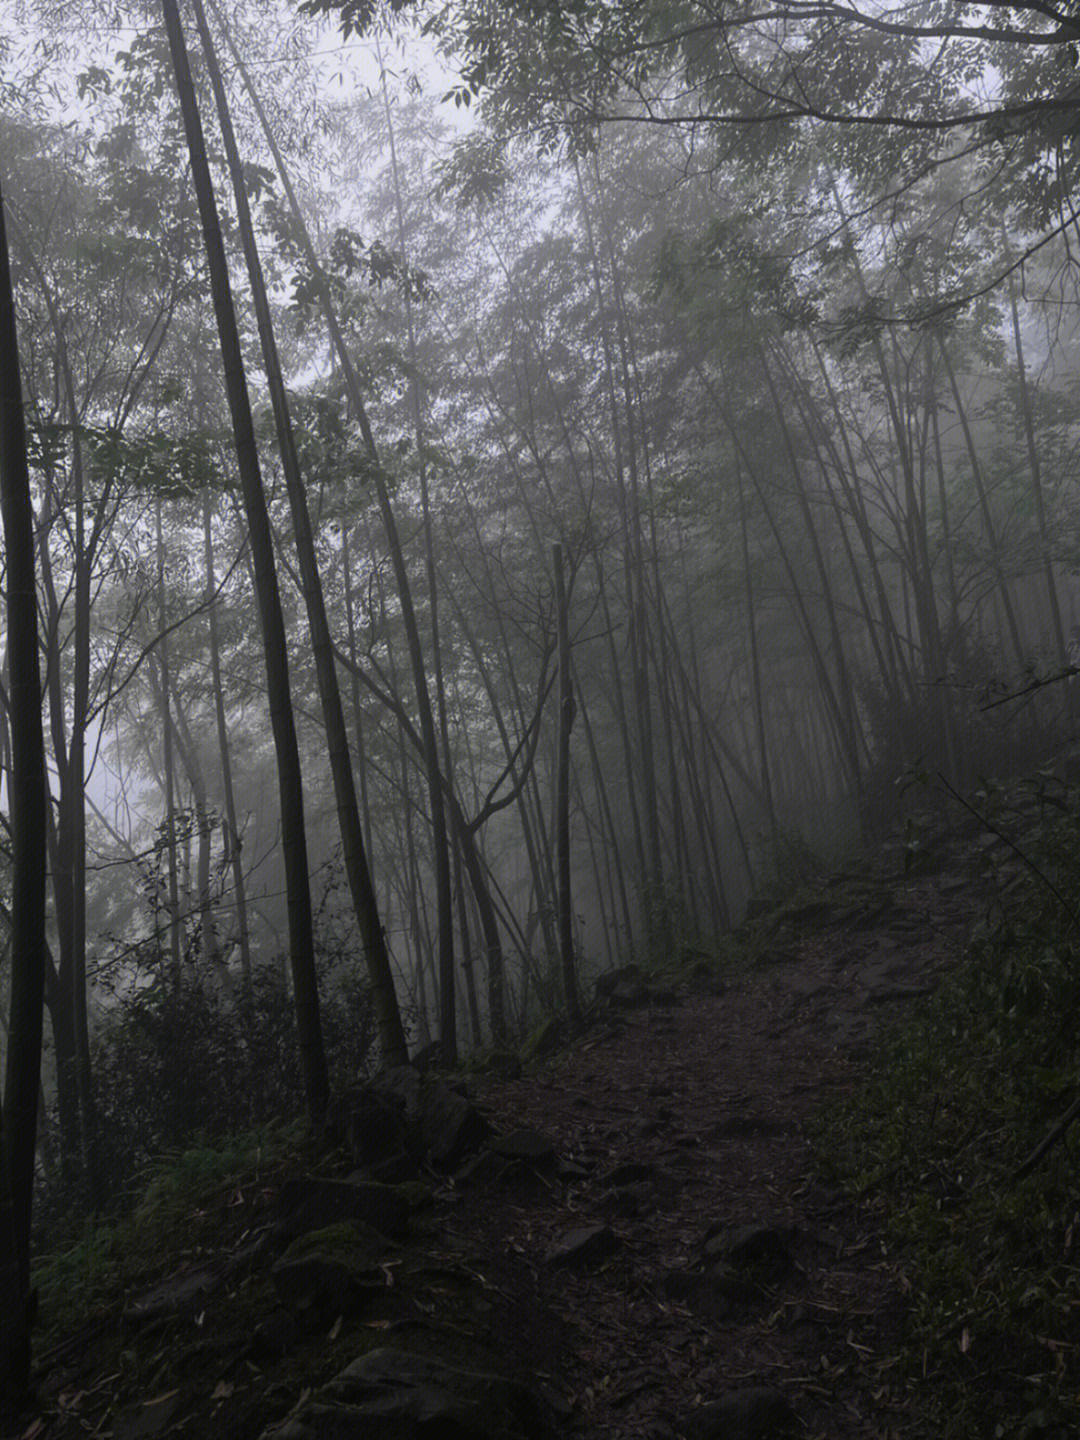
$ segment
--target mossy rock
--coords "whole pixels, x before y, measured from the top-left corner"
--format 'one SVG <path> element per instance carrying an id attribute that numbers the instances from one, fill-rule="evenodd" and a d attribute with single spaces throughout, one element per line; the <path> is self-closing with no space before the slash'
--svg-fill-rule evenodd
<path id="1" fill-rule="evenodd" d="M 372 1256 L 384 1253 L 387 1247 L 385 1238 L 372 1228 L 360 1222 L 339 1222 L 307 1233 L 292 1242 L 282 1255 L 281 1260 L 295 1260 L 316 1253 L 337 1258 L 351 1258 L 365 1262 L 370 1260 Z"/>
<path id="2" fill-rule="evenodd" d="M 521 1074 L 521 1059 L 516 1052 L 510 1050 L 492 1049 L 479 1056 L 472 1067 L 477 1074 L 499 1079 L 517 1079 Z"/>
<path id="3" fill-rule="evenodd" d="M 528 1062 L 542 1058 L 557 1049 L 563 1038 L 562 1023 L 559 1017 L 553 1016 L 547 1019 L 530 1034 L 521 1049 L 521 1057 L 523 1061 Z"/>
<path id="4" fill-rule="evenodd" d="M 385 1241 L 366 1227 L 349 1222 L 334 1224 L 309 1233 L 293 1243 L 272 1268 L 272 1279 L 282 1303 L 295 1313 L 318 1316 L 324 1313 L 349 1314 L 362 1307 L 385 1289 L 386 1280 L 380 1266 L 381 1250 L 372 1247 L 373 1239 L 385 1247 Z"/>
<path id="5" fill-rule="evenodd" d="M 354 1224 L 371 1227 L 391 1239 L 404 1239 L 407 1232 L 408 1206 L 399 1186 L 369 1181 L 339 1180 L 308 1175 L 292 1177 L 283 1183 L 277 1196 L 277 1208 L 284 1221 L 287 1230 L 294 1237 L 339 1224 Z"/>

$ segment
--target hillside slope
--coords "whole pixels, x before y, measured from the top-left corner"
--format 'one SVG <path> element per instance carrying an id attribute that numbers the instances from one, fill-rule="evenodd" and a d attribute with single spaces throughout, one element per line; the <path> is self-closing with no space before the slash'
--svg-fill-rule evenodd
<path id="1" fill-rule="evenodd" d="M 821 1181 L 809 1131 L 823 1105 L 855 1090 L 880 1033 L 954 966 L 991 895 L 970 850 L 944 846 L 933 874 L 909 875 L 888 858 L 872 874 L 833 877 L 753 925 L 756 963 L 725 974 L 703 962 L 668 989 L 630 969 L 604 981 L 583 1035 L 522 1073 L 451 1078 L 436 1091 L 463 1107 L 440 1167 L 423 1163 L 404 1118 L 360 1095 L 340 1120 L 337 1148 L 307 1149 L 246 1169 L 172 1218 L 155 1254 L 114 1255 L 102 1267 L 107 1301 L 85 1326 L 39 1358 L 39 1406 L 22 1433 L 37 1440 L 109 1434 L 121 1440 L 177 1434 L 245 1440 L 276 1433 L 284 1440 L 336 1435 L 362 1412 L 370 1434 L 423 1435 L 451 1419 L 462 1437 L 575 1435 L 733 1440 L 795 1431 L 828 1440 L 919 1433 L 920 1386 L 894 1364 L 911 1282 L 882 1229 L 880 1190 L 861 1205 Z M 523 1382 L 520 1392 L 475 1388 L 477 1372 Z M 418 1377 L 407 1358 L 419 1354 L 451 1367 Z M 376 1351 L 364 1374 L 330 1385 L 353 1362 Z"/>

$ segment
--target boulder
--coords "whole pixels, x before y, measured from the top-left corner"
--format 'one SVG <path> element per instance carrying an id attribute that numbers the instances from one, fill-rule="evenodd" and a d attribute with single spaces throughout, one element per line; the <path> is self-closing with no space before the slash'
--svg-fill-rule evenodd
<path id="1" fill-rule="evenodd" d="M 635 965 L 629 965 L 600 975 L 595 984 L 595 999 L 599 1004 L 613 1008 L 635 1008 L 649 1004 L 653 996 L 639 967 Z"/>
<path id="2" fill-rule="evenodd" d="M 421 1048 L 410 1060 L 410 1065 L 421 1075 L 426 1075 L 434 1069 L 440 1068 L 443 1063 L 443 1048 L 440 1040 L 435 1040 Z"/>
<path id="3" fill-rule="evenodd" d="M 734 1308 L 732 1301 L 716 1283 L 711 1276 L 696 1271 L 677 1270 L 667 1272 L 659 1278 L 659 1289 L 665 1298 L 685 1307 L 700 1318 L 716 1323 L 726 1320 L 731 1314 Z"/>
<path id="4" fill-rule="evenodd" d="M 521 1059 L 515 1052 L 495 1049 L 484 1054 L 475 1066 L 476 1073 L 488 1077 L 501 1080 L 512 1080 L 520 1078 L 522 1071 Z"/>
<path id="5" fill-rule="evenodd" d="M 342 1096 L 332 1101 L 327 1123 L 330 1134 L 337 1143 L 346 1145 L 357 1163 L 365 1167 L 379 1163 L 406 1149 L 408 1127 L 401 1098 L 368 1085 L 357 1093 Z"/>
<path id="6" fill-rule="evenodd" d="M 420 1125 L 431 1163 L 441 1168 L 451 1169 L 480 1148 L 490 1133 L 490 1126 L 468 1099 L 436 1081 L 428 1081 L 423 1090 L 420 1103 Z"/>
<path id="7" fill-rule="evenodd" d="M 621 1163 L 596 1177 L 596 1185 L 606 1188 L 617 1188 L 651 1179 L 655 1174 L 656 1166 L 649 1162 L 631 1162 Z"/>
<path id="8" fill-rule="evenodd" d="M 352 1223 L 369 1226 L 383 1237 L 394 1240 L 403 1239 L 407 1233 L 409 1204 L 406 1188 L 367 1181 L 356 1181 L 310 1177 L 292 1177 L 283 1183 L 277 1198 L 277 1209 L 284 1233 L 293 1238 L 339 1223 Z"/>
<path id="9" fill-rule="evenodd" d="M 489 1143 L 489 1149 L 496 1154 L 505 1158 L 525 1161 L 531 1164 L 542 1166 L 554 1164 L 556 1157 L 554 1145 L 550 1138 L 540 1132 L 532 1130 L 521 1130 L 493 1138 Z"/>
<path id="10" fill-rule="evenodd" d="M 391 1098 L 400 1106 L 405 1119 L 413 1124 L 419 1120 L 422 1082 L 419 1072 L 410 1064 L 388 1068 L 376 1074 L 369 1088 L 379 1096 Z"/>
<path id="11" fill-rule="evenodd" d="M 725 1320 L 755 1305 L 765 1298 L 764 1293 L 757 1285 L 719 1265 L 705 1272 L 697 1270 L 672 1270 L 661 1275 L 659 1283 L 661 1293 L 667 1298 L 683 1305 L 695 1314 L 714 1323 Z"/>
<path id="12" fill-rule="evenodd" d="M 274 1311 L 256 1325 L 251 1338 L 251 1357 L 257 1363 L 264 1366 L 281 1360 L 299 1342 L 301 1331 L 292 1312 L 283 1308 Z"/>
<path id="13" fill-rule="evenodd" d="M 464 1094 L 434 1076 L 422 1077 L 413 1065 L 393 1067 L 379 1073 L 372 1082 L 372 1089 L 379 1095 L 401 1106 L 406 1124 L 413 1128 L 430 1163 L 444 1169 L 452 1169 L 481 1147 L 491 1128 Z"/>
<path id="14" fill-rule="evenodd" d="M 545 1256 L 545 1264 L 571 1266 L 588 1264 L 614 1254 L 620 1243 L 611 1228 L 605 1225 L 578 1228 L 568 1232 L 548 1250 Z"/>
<path id="15" fill-rule="evenodd" d="M 546 1440 L 555 1430 L 548 1407 L 534 1391 L 519 1383 L 495 1374 L 457 1369 L 435 1359 L 392 1348 L 376 1349 L 359 1358 L 300 1407 L 284 1424 L 264 1433 L 264 1440 L 343 1440 L 347 1436 L 363 1436 L 365 1440 L 493 1440 Z"/>
<path id="16" fill-rule="evenodd" d="M 350 1314 L 361 1308 L 371 1298 L 386 1288 L 386 1276 L 373 1258 L 369 1231 L 363 1231 L 352 1225 L 338 1224 L 309 1234 L 296 1241 L 272 1267 L 271 1277 L 280 1299 L 291 1311 L 314 1316 Z"/>
<path id="17" fill-rule="evenodd" d="M 703 1252 L 706 1259 L 725 1261 L 728 1268 L 740 1275 L 765 1284 L 775 1284 L 791 1269 L 793 1263 L 785 1236 L 775 1227 L 758 1224 L 748 1224 L 707 1237 L 703 1246 Z"/>
<path id="18" fill-rule="evenodd" d="M 174 1275 L 142 1292 L 128 1302 L 123 1312 L 125 1320 L 137 1323 L 145 1323 L 167 1315 L 202 1307 L 207 1297 L 220 1287 L 224 1278 L 224 1265 L 211 1262 Z"/>
<path id="19" fill-rule="evenodd" d="M 789 1434 L 796 1424 L 796 1418 L 785 1396 L 778 1390 L 769 1386 L 752 1386 L 731 1393 L 714 1402 L 705 1404 L 691 1412 L 674 1428 L 688 1440 L 768 1440 Z"/>

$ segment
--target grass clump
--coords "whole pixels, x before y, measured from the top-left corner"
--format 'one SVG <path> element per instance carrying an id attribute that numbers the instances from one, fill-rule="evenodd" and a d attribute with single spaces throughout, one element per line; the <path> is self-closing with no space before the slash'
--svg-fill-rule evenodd
<path id="1" fill-rule="evenodd" d="M 824 1120 L 818 1146 L 833 1175 L 880 1207 L 911 1287 L 906 1347 L 902 1359 L 927 1418 L 925 1433 L 946 1440 L 973 1440 L 977 1436 L 1064 1440 L 1080 1428 L 1080 1122 L 1068 1119 L 1080 1094 L 1080 929 L 1072 918 L 1080 898 L 1080 846 L 1069 805 L 1052 824 L 1041 814 L 1027 828 L 1023 847 L 1036 866 L 1014 883 L 1008 913 L 1001 911 L 971 945 L 966 961 L 916 1017 L 883 1045 L 868 1085 Z"/>

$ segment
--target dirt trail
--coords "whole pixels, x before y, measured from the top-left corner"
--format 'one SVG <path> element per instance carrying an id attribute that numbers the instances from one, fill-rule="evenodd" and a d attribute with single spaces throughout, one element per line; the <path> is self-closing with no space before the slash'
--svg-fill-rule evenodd
<path id="1" fill-rule="evenodd" d="M 854 1207 L 814 1178 L 807 1124 L 825 1102 L 856 1084 L 878 1029 L 933 987 L 986 906 L 987 894 L 970 873 L 947 869 L 929 877 L 833 882 L 813 901 L 789 910 L 773 933 L 774 959 L 717 995 L 681 990 L 675 1002 L 609 1012 L 593 1034 L 547 1072 L 478 1087 L 477 1100 L 500 1130 L 534 1129 L 551 1138 L 561 1158 L 589 1173 L 562 1183 L 520 1177 L 475 1195 L 466 1188 L 443 1191 L 448 1233 L 497 1268 L 501 1258 L 532 1271 L 544 1303 L 571 1327 L 569 1354 L 549 1383 L 568 1402 L 567 1429 L 594 1437 L 663 1437 L 687 1431 L 687 1414 L 745 1386 L 774 1386 L 788 1399 L 804 1434 L 837 1440 L 910 1434 L 912 1396 L 888 1371 L 888 1353 L 903 1315 L 903 1276 L 884 1248 L 874 1209 Z M 548 1252 L 567 1232 L 607 1223 L 619 1248 L 607 1259 L 565 1267 L 547 1263 Z M 714 1235 L 713 1251 L 739 1226 L 771 1229 L 771 1237 L 747 1231 L 751 1261 L 715 1275 L 702 1244 Z"/>
<path id="2" fill-rule="evenodd" d="M 370 1263 L 357 1305 L 336 1302 L 326 1316 L 282 1304 L 274 1269 L 290 1234 L 281 1204 L 289 1188 L 350 1186 L 357 1162 L 349 1147 L 274 1161 L 206 1196 L 175 1229 L 174 1246 L 148 1256 L 125 1290 L 39 1361 L 39 1407 L 20 1435 L 65 1440 L 91 1433 L 127 1440 L 182 1434 L 209 1440 L 258 1440 L 373 1346 L 391 1346 L 470 1370 L 499 1371 L 539 1386 L 553 1409 L 556 1433 L 598 1440 L 763 1440 L 787 1417 L 796 1434 L 823 1440 L 910 1436 L 918 1394 L 889 1364 L 905 1305 L 900 1265 L 884 1251 L 876 1209 L 852 1205 L 815 1178 L 807 1127 L 825 1102 L 856 1085 L 880 1027 L 931 990 L 950 965 L 991 898 L 968 853 L 941 848 L 937 873 L 913 879 L 886 872 L 836 878 L 757 924 L 765 962 L 724 986 L 704 964 L 684 987 L 667 995 L 635 976 L 608 988 L 588 1030 L 564 1053 L 519 1080 L 471 1077 L 466 1088 L 499 1135 L 450 1181 L 432 1169 L 405 1217 L 380 1235 L 361 1225 L 353 1241 Z M 586 1251 L 552 1263 L 552 1250 L 585 1231 Z"/>

